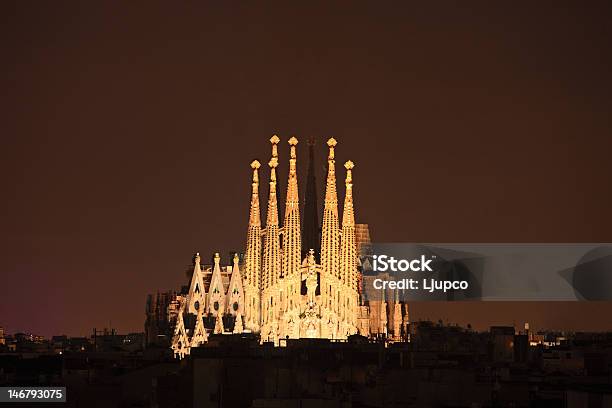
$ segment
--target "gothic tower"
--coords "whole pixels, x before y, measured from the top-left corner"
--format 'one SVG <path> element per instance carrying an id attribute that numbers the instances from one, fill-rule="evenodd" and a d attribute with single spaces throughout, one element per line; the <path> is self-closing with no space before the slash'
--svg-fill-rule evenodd
<path id="1" fill-rule="evenodd" d="M 355 222 L 352 189 L 352 170 L 354 167 L 353 161 L 347 161 L 344 166 L 347 170 L 346 181 L 346 189 L 342 222 L 341 245 L 341 274 L 340 278 L 343 284 L 356 291 L 356 277 L 357 257 L 355 239 Z"/>
<path id="2" fill-rule="evenodd" d="M 338 207 L 336 186 L 335 167 L 335 154 L 334 149 L 337 143 L 334 138 L 330 138 L 327 143 L 329 147 L 327 180 L 326 185 L 321 242 L 321 264 L 325 277 L 338 277 L 339 270 L 338 265 L 339 233 Z"/>
<path id="3" fill-rule="evenodd" d="M 321 304 L 324 308 L 323 319 L 326 323 L 321 332 L 321 336 L 329 338 L 336 338 L 338 330 L 337 324 L 338 320 L 340 291 L 338 286 L 339 268 L 339 239 L 340 233 L 339 228 L 337 194 L 336 188 L 335 165 L 335 154 L 334 149 L 337 143 L 334 138 L 330 138 L 327 143 L 329 148 L 328 161 L 328 168 L 324 206 L 321 245 L 321 274 L 320 278 L 321 290 Z"/>
<path id="4" fill-rule="evenodd" d="M 341 301 L 343 321 L 347 324 L 342 331 L 347 334 L 352 334 L 356 333 L 358 306 L 359 298 L 357 288 L 358 273 L 357 272 L 357 256 L 355 238 L 355 222 L 352 190 L 353 186 L 352 181 L 352 170 L 354 166 L 353 162 L 349 160 L 344 164 L 347 172 L 346 179 L 346 191 L 343 211 L 341 240 L 340 263 L 341 268 L 340 273 L 340 280 L 343 288 Z"/>
<path id="5" fill-rule="evenodd" d="M 275 134 L 270 140 L 272 147 L 272 157 L 269 163 L 270 171 L 270 187 L 267 216 L 262 265 L 261 303 L 262 323 L 261 336 L 264 341 L 278 341 L 279 294 L 277 285 L 281 275 L 281 255 L 278 214 L 276 184 L 276 168 L 278 164 L 278 154 L 277 145 L 280 140 Z"/>
<path id="6" fill-rule="evenodd" d="M 285 214 L 283 226 L 282 271 L 283 284 L 280 289 L 281 305 L 281 311 L 283 317 L 281 330 L 285 337 L 295 338 L 299 336 L 297 321 L 299 317 L 299 311 L 301 283 L 300 275 L 301 257 L 301 239 L 298 182 L 297 177 L 297 164 L 296 147 L 298 140 L 293 136 L 288 142 L 290 147 L 290 153 L 288 183 L 286 198 Z"/>
<path id="7" fill-rule="evenodd" d="M 300 223 L 299 200 L 296 161 L 296 146 L 298 141 L 294 136 L 289 140 L 290 150 L 290 162 L 286 198 L 285 215 L 283 227 L 283 277 L 290 277 L 296 275 L 299 269 L 301 258 L 301 238 Z"/>
<path id="8" fill-rule="evenodd" d="M 244 279 L 245 285 L 245 312 L 244 310 L 246 328 L 257 333 L 260 327 L 260 300 L 261 264 L 261 224 L 259 198 L 259 184 L 258 169 L 261 167 L 259 161 L 255 160 L 250 164 L 253 171 L 252 180 L 252 189 L 251 198 L 245 255 L 245 274 Z"/>

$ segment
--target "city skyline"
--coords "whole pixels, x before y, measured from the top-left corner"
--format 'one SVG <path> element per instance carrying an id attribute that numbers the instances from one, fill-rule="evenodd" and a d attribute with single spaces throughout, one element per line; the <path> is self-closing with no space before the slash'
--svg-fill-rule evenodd
<path id="1" fill-rule="evenodd" d="M 358 222 L 371 224 L 373 241 L 442 242 L 612 242 L 609 186 L 610 80 L 609 28 L 600 9 L 485 6 L 477 9 L 413 5 L 387 10 L 361 5 L 339 23 L 342 8 L 290 10 L 281 4 L 266 11 L 227 5 L 203 9 L 124 9 L 120 16 L 105 6 L 84 5 L 82 9 L 21 4 L 7 11 L 2 42 L 11 61 L 0 78 L 4 90 L 5 135 L 0 163 L 6 199 L 2 200 L 2 284 L 0 288 L 0 324 L 9 332 L 80 335 L 110 325 L 122 332 L 142 331 L 146 293 L 181 288 L 192 253 L 220 253 L 226 264 L 229 251 L 243 251 L 247 228 L 251 162 L 255 157 L 264 163 L 268 153 L 260 142 L 275 133 L 283 139 L 316 137 L 318 194 L 322 194 L 326 138 L 339 139 L 338 153 L 356 162 Z M 599 318 L 612 310 L 611 303 L 533 303 L 411 304 L 411 319 L 442 319 L 483 329 L 492 324 L 530 323 L 535 327 L 601 330 L 612 328 Z M 298 147 L 298 173 L 304 186 L 308 151 L 304 143 Z M 286 184 L 286 164 L 279 169 L 279 184 Z M 224 26 L 215 19 L 232 16 L 233 24 Z M 281 161 L 288 159 L 287 147 L 279 151 Z M 545 15 L 548 23 L 545 31 L 538 20 Z"/>

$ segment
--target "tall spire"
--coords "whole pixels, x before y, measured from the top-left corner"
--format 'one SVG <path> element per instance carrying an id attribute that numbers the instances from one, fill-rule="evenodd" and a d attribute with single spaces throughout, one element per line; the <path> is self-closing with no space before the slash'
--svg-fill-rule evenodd
<path id="1" fill-rule="evenodd" d="M 309 159 L 304 207 L 304 216 L 302 242 L 302 258 L 307 257 L 310 249 L 314 249 L 315 255 L 318 258 L 320 254 L 321 246 L 320 228 L 318 214 L 315 167 L 315 160 L 314 149 L 315 139 L 311 137 L 308 141 L 309 151 Z"/>
<path id="2" fill-rule="evenodd" d="M 255 160 L 250 164 L 253 171 L 252 180 L 252 194 L 250 208 L 249 220 L 247 236 L 247 242 L 245 254 L 245 263 L 246 283 L 256 288 L 259 287 L 261 260 L 261 224 L 259 200 L 258 189 L 259 191 L 259 184 L 258 169 L 261 167 L 259 161 Z"/>
<path id="3" fill-rule="evenodd" d="M 357 275 L 356 271 L 357 265 L 357 257 L 355 239 L 355 222 L 353 201 L 352 188 L 352 170 L 355 164 L 349 160 L 344 165 L 347 171 L 346 180 L 346 189 L 343 213 L 341 241 L 341 278 L 344 284 L 356 291 L 357 289 Z"/>
<path id="4" fill-rule="evenodd" d="M 250 330 L 255 332 L 259 331 L 260 317 L 260 298 L 259 293 L 261 282 L 261 257 L 262 251 L 261 228 L 260 206 L 259 199 L 259 179 L 258 170 L 261 166 L 259 161 L 255 160 L 251 163 L 252 172 L 252 190 L 246 248 L 245 253 L 245 263 L 244 268 L 245 272 L 244 299 L 244 314 L 246 321 L 246 325 Z"/>
<path id="5" fill-rule="evenodd" d="M 277 145 L 280 140 L 275 134 L 270 140 L 272 147 L 272 157 L 269 163 L 270 171 L 270 189 L 269 196 L 263 258 L 262 285 L 264 289 L 273 285 L 277 282 L 280 276 L 280 250 L 279 229 L 276 185 L 276 168 L 278 164 L 277 151 Z"/>
<path id="6" fill-rule="evenodd" d="M 296 147 L 298 140 L 293 136 L 288 142 L 290 146 L 290 159 L 287 194 L 286 198 L 285 215 L 283 227 L 284 231 L 283 242 L 283 276 L 292 276 L 298 273 L 300 267 L 301 255 L 301 238 L 300 225 L 299 200 L 296 161 Z"/>
<path id="7" fill-rule="evenodd" d="M 321 262 L 323 274 L 327 276 L 334 276 L 338 277 L 339 273 L 338 257 L 339 243 L 339 227 L 337 198 L 335 168 L 335 154 L 334 149 L 337 143 L 334 138 L 330 138 L 327 143 L 329 147 L 328 164 L 328 169 L 325 198 L 324 207 L 321 246 Z"/>

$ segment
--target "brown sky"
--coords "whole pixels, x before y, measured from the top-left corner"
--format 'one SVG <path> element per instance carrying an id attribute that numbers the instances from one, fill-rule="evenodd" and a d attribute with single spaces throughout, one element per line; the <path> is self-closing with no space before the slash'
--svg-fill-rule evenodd
<path id="1" fill-rule="evenodd" d="M 110 324 L 121 331 L 142 330 L 146 293 L 180 287 L 193 252 L 226 252 L 244 247 L 249 197 L 249 162 L 255 157 L 268 161 L 268 138 L 276 131 L 282 138 L 281 161 L 287 157 L 287 137 L 336 137 L 338 160 L 353 159 L 357 219 L 369 223 L 376 241 L 444 242 L 612 242 L 611 145 L 612 46 L 609 3 L 520 2 L 414 2 L 318 4 L 297 9 L 288 2 L 269 3 L 259 8 L 216 2 L 179 5 L 35 2 L 0 5 L 1 92 L 0 205 L 0 324 L 10 332 L 25 330 L 46 334 L 83 334 Z M 413 304 L 413 317 L 442 318 L 479 327 L 530 320 L 535 327 L 612 329 L 610 303 L 486 304 Z M 299 170 L 304 177 L 306 150 L 301 143 Z"/>

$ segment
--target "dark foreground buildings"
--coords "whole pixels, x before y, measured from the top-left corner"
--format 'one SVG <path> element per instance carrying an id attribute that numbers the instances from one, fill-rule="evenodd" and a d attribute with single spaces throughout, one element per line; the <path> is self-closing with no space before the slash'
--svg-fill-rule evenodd
<path id="1" fill-rule="evenodd" d="M 208 342 L 183 360 L 175 360 L 167 347 L 134 348 L 126 338 L 112 333 L 96 335 L 97 350 L 90 337 L 81 350 L 75 347 L 66 348 L 61 354 L 52 350 L 46 352 L 8 351 L 4 345 L 0 354 L 0 386 L 21 385 L 61 385 L 67 387 L 68 407 L 400 407 L 609 407 L 612 403 L 612 333 L 576 333 L 572 334 L 515 332 L 513 327 L 492 327 L 490 331 L 481 333 L 459 327 L 430 322 L 416 322 L 412 327 L 411 342 L 390 343 L 352 335 L 346 342 L 320 339 L 298 339 L 282 341 L 279 348 L 270 343 L 260 344 L 259 338 L 253 334 L 231 335 L 211 335 Z M 80 344 L 78 340 L 66 339 L 67 344 Z"/>

